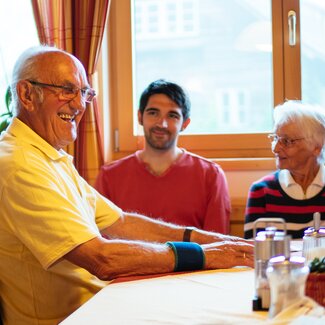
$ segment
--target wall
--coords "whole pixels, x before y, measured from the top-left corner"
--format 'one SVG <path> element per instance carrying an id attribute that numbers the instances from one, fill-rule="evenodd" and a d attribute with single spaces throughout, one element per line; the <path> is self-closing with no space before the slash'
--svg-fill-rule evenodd
<path id="1" fill-rule="evenodd" d="M 245 210 L 246 204 L 248 191 L 251 184 L 263 176 L 274 171 L 272 170 L 267 170 L 263 171 L 251 171 L 248 173 L 245 171 L 239 172 L 237 171 L 233 172 L 229 171 L 225 173 L 228 181 L 231 200 L 232 205 L 232 209 L 230 229 L 230 234 L 238 236 L 243 237 L 244 231 L 243 233 Z"/>
<path id="2" fill-rule="evenodd" d="M 225 172 L 227 178 L 231 200 L 232 210 L 230 224 L 230 234 L 243 237 L 244 231 L 243 233 L 245 210 L 248 192 L 251 184 L 263 176 L 274 171 L 275 169 L 274 159 L 249 159 L 249 161 L 245 160 L 235 160 L 235 166 L 233 161 L 230 165 L 228 161 L 224 161 L 216 160 L 221 166 Z"/>

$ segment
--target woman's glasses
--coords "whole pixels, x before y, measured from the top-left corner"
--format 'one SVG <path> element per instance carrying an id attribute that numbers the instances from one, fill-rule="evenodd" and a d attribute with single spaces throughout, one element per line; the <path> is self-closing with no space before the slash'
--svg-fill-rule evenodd
<path id="1" fill-rule="evenodd" d="M 297 138 L 293 139 L 288 137 L 282 137 L 278 136 L 275 134 L 269 134 L 268 137 L 270 140 L 272 145 L 274 146 L 279 142 L 283 147 L 288 148 L 292 147 L 296 142 L 302 140 L 306 138 Z"/>

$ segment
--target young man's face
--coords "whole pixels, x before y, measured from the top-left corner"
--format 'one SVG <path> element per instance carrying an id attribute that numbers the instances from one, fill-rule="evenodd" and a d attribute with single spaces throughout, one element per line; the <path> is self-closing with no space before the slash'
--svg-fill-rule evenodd
<path id="1" fill-rule="evenodd" d="M 167 96 L 163 94 L 155 94 L 150 97 L 142 115 L 138 111 L 138 117 L 139 123 L 143 126 L 145 139 L 147 145 L 154 149 L 163 150 L 169 149 L 177 145 L 177 139 L 180 131 L 184 130 L 190 122 L 190 118 L 184 121 L 181 108 Z"/>

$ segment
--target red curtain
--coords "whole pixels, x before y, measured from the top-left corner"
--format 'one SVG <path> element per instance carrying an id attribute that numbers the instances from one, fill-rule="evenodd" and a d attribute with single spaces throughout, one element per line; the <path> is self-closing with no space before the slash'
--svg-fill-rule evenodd
<path id="1" fill-rule="evenodd" d="M 67 51 L 76 56 L 83 64 L 86 70 L 89 83 L 93 85 L 95 72 L 102 41 L 105 25 L 109 9 L 110 0 L 31 0 L 39 37 L 41 43 L 51 45 Z M 93 184 L 97 175 L 99 169 L 103 162 L 103 152 L 100 132 L 98 108 L 95 98 L 88 106 L 83 118 L 79 125 L 77 141 L 67 147 L 67 151 L 74 156 L 75 165 L 79 172 L 89 183 Z"/>

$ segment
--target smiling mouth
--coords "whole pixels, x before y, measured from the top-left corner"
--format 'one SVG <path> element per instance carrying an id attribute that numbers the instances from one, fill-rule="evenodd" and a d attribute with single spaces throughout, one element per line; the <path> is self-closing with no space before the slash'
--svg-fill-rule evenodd
<path id="1" fill-rule="evenodd" d="M 167 135 L 170 133 L 164 129 L 160 129 L 156 128 L 151 130 L 153 134 L 155 134 L 159 136 L 166 135 Z"/>
<path id="2" fill-rule="evenodd" d="M 73 122 L 75 119 L 75 115 L 72 115 L 64 113 L 58 113 L 58 115 L 60 118 L 66 122 Z"/>

